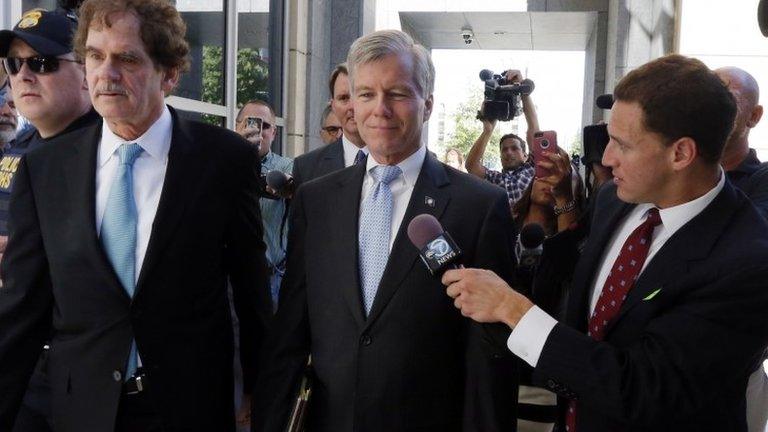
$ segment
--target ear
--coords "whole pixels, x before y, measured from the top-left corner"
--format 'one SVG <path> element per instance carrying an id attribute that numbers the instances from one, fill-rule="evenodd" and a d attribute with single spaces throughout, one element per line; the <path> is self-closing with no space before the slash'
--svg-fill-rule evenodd
<path id="1" fill-rule="evenodd" d="M 671 164 L 673 169 L 677 171 L 683 170 L 692 164 L 698 156 L 698 148 L 696 143 L 691 137 L 682 137 L 670 145 L 671 149 Z"/>
<path id="2" fill-rule="evenodd" d="M 433 95 L 431 94 L 425 99 L 424 103 L 425 107 L 423 118 L 423 122 L 427 122 L 429 119 L 431 115 L 433 108 Z"/>
<path id="3" fill-rule="evenodd" d="M 763 109 L 762 105 L 756 105 L 752 110 L 748 119 L 746 123 L 747 127 L 754 128 L 759 122 L 761 118 L 763 113 Z"/>
<path id="4" fill-rule="evenodd" d="M 270 133 L 272 137 L 275 137 L 276 135 L 277 127 L 276 120 L 273 116 L 272 121 L 272 126 L 269 133 Z"/>
<path id="5" fill-rule="evenodd" d="M 175 87 L 178 82 L 180 75 L 178 68 L 171 68 L 165 70 L 163 74 L 163 80 L 161 84 L 163 90 L 166 95 L 170 94 Z"/>

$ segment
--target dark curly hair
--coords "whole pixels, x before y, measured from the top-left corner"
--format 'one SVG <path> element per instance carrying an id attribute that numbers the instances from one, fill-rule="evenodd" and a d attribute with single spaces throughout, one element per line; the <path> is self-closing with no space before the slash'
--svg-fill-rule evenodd
<path id="1" fill-rule="evenodd" d="M 79 14 L 79 24 L 74 40 L 75 52 L 83 59 L 85 54 L 85 48 L 88 32 L 91 28 L 100 29 L 104 27 L 111 27 L 112 23 L 110 18 L 114 13 L 127 12 L 135 14 L 140 22 L 140 35 L 148 54 L 156 66 L 167 70 L 176 69 L 181 73 L 186 72 L 189 68 L 189 46 L 185 38 L 186 32 L 186 25 L 175 7 L 167 0 L 85 0 L 80 7 Z"/>

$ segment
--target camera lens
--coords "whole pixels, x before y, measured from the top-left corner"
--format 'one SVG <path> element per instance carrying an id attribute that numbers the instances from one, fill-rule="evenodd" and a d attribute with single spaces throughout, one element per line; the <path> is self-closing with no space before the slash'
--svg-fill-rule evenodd
<path id="1" fill-rule="evenodd" d="M 542 149 L 545 149 L 549 147 L 549 141 L 547 139 L 543 139 L 541 142 L 541 145 L 540 145 Z"/>

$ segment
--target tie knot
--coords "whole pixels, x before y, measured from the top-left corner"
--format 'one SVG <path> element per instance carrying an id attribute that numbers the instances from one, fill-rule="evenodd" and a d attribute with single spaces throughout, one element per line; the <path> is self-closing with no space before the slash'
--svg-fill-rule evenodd
<path id="1" fill-rule="evenodd" d="M 356 165 L 366 160 L 366 153 L 362 150 L 358 150 L 354 160 L 354 164 Z"/>
<path id="2" fill-rule="evenodd" d="M 655 207 L 648 210 L 647 217 L 644 223 L 644 224 L 648 225 L 652 227 L 659 226 L 657 225 L 661 224 L 661 220 L 658 208 L 655 208 Z"/>
<path id="3" fill-rule="evenodd" d="M 383 183 L 387 185 L 391 182 L 401 174 L 401 170 L 398 166 L 386 165 L 378 165 L 371 170 L 371 174 L 374 179 L 378 182 Z"/>
<path id="4" fill-rule="evenodd" d="M 119 159 L 121 164 L 125 164 L 131 166 L 133 165 L 136 159 L 141 153 L 143 150 L 141 146 L 135 143 L 123 143 L 118 149 Z"/>

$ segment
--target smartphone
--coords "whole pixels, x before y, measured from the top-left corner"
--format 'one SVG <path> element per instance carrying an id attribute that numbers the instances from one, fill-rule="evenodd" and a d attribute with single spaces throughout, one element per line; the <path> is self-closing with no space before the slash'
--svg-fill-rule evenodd
<path id="1" fill-rule="evenodd" d="M 249 128 L 255 129 L 258 131 L 254 133 L 256 134 L 260 134 L 262 129 L 262 127 L 263 119 L 262 119 L 258 117 L 247 117 L 246 120 L 246 127 Z"/>
<path id="2" fill-rule="evenodd" d="M 543 152 L 556 153 L 560 152 L 557 143 L 557 136 L 555 131 L 539 131 L 534 133 L 534 138 L 531 147 L 531 152 L 533 157 L 533 161 L 535 165 L 535 176 L 539 178 L 551 176 L 550 170 L 539 166 L 538 161 L 547 160 L 542 154 Z"/>

